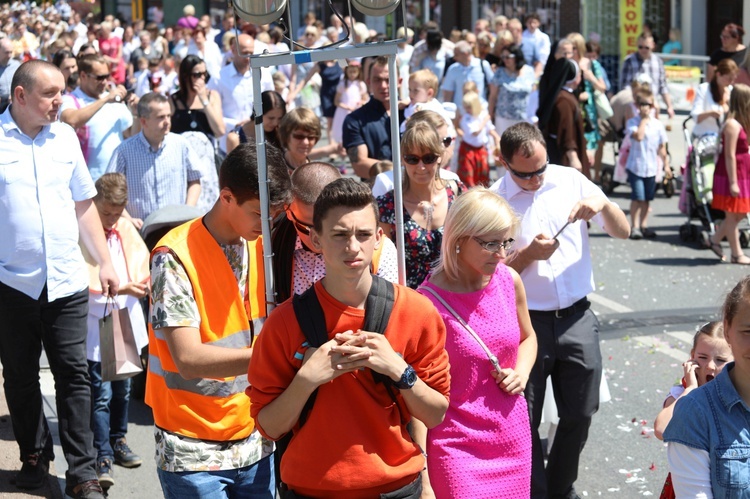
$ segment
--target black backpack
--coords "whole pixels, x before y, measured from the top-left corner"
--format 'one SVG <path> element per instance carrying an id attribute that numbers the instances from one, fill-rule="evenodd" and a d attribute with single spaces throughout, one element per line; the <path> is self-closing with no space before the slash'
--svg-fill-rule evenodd
<path id="1" fill-rule="evenodd" d="M 324 313 L 315 291 L 315 287 L 311 286 L 302 295 L 293 295 L 292 302 L 297 320 L 310 348 L 318 348 L 329 340 Z M 384 334 L 392 311 L 395 299 L 395 292 L 393 283 L 372 274 L 372 284 L 365 303 L 365 317 L 363 330 Z M 292 431 L 276 442 L 275 460 L 277 481 L 281 480 L 280 464 L 281 458 L 287 447 L 292 437 Z M 372 376 L 376 383 L 383 383 L 391 398 L 399 408 L 391 378 L 371 370 Z M 300 415 L 299 422 L 300 427 L 304 424 L 315 402 L 317 394 L 317 388 L 310 396 L 305 404 Z"/>

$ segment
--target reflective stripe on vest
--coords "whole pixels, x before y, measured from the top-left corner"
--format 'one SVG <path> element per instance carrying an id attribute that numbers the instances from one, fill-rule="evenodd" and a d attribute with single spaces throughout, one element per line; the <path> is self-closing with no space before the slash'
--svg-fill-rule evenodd
<path id="1" fill-rule="evenodd" d="M 205 378 L 185 379 L 178 373 L 163 370 L 160 360 L 157 356 L 149 355 L 149 373 L 161 376 L 164 378 L 166 386 L 172 390 L 181 390 L 209 397 L 228 397 L 235 394 L 243 393 L 248 386 L 247 375 L 243 375 L 224 381 L 215 379 Z"/>

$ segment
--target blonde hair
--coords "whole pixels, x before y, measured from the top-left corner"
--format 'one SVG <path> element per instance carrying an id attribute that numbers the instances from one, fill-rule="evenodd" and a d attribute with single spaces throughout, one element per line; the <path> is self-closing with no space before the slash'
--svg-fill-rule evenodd
<path id="1" fill-rule="evenodd" d="M 468 80 L 463 84 L 462 89 L 463 93 L 473 92 L 478 93 L 478 88 L 476 83 L 472 80 Z"/>
<path id="2" fill-rule="evenodd" d="M 439 83 L 437 77 L 431 70 L 427 69 L 423 69 L 412 73 L 409 77 L 410 82 L 414 82 L 418 85 L 428 90 L 431 89 L 433 90 L 433 96 L 437 95 Z"/>
<path id="3" fill-rule="evenodd" d="M 567 34 L 566 39 L 572 42 L 573 46 L 577 49 L 579 59 L 585 57 L 586 51 L 586 43 L 585 39 L 582 34 L 575 32 Z"/>
<path id="4" fill-rule="evenodd" d="M 750 87 L 744 84 L 735 84 L 730 96 L 728 118 L 733 118 L 739 123 L 746 132 L 750 130 Z"/>
<path id="5" fill-rule="evenodd" d="M 504 29 L 498 32 L 493 47 L 493 54 L 499 57 L 503 49 L 508 47 L 514 44 L 514 38 L 511 32 L 507 29 Z"/>
<path id="6" fill-rule="evenodd" d="M 482 105 L 481 101 L 477 92 L 471 91 L 464 94 L 463 97 L 462 102 L 464 109 L 467 109 L 470 114 L 475 117 L 479 116 L 482 110 Z"/>
<path id="7" fill-rule="evenodd" d="M 514 236 L 518 228 L 520 221 L 517 215 L 503 197 L 483 187 L 479 186 L 471 189 L 460 196 L 454 201 L 445 219 L 444 232 L 440 255 L 433 270 L 434 275 L 443 271 L 449 280 L 457 280 L 460 273 L 456 248 L 472 237 L 480 238 L 485 235 L 493 233 L 507 233 L 509 237 Z"/>

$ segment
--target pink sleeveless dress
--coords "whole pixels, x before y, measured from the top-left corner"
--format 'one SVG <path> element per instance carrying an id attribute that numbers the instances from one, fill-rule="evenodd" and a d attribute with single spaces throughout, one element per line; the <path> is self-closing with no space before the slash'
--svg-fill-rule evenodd
<path id="1" fill-rule="evenodd" d="M 493 368 L 484 351 L 475 340 L 453 316 L 428 292 L 422 291 L 434 304 L 444 320 L 447 329 L 446 344 L 451 366 L 451 383 L 450 404 L 443 423 L 429 432 L 427 450 L 430 481 L 438 499 L 467 498 L 528 498 L 530 494 L 531 456 L 531 436 L 526 399 L 520 395 L 509 395 L 500 389 L 490 374 Z M 520 338 L 513 279 L 506 265 L 499 264 L 489 284 L 482 290 L 470 293 L 453 293 L 437 287 L 428 282 L 422 284 L 433 289 L 465 319 L 499 360 L 501 367 L 515 366 Z"/>

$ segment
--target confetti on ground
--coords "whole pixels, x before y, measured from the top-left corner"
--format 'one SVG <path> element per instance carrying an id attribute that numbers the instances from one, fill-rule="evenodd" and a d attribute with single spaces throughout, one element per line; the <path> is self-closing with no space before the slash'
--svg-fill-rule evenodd
<path id="1" fill-rule="evenodd" d="M 652 471 L 655 471 L 656 469 L 656 465 L 652 462 L 651 466 L 648 468 Z"/>

